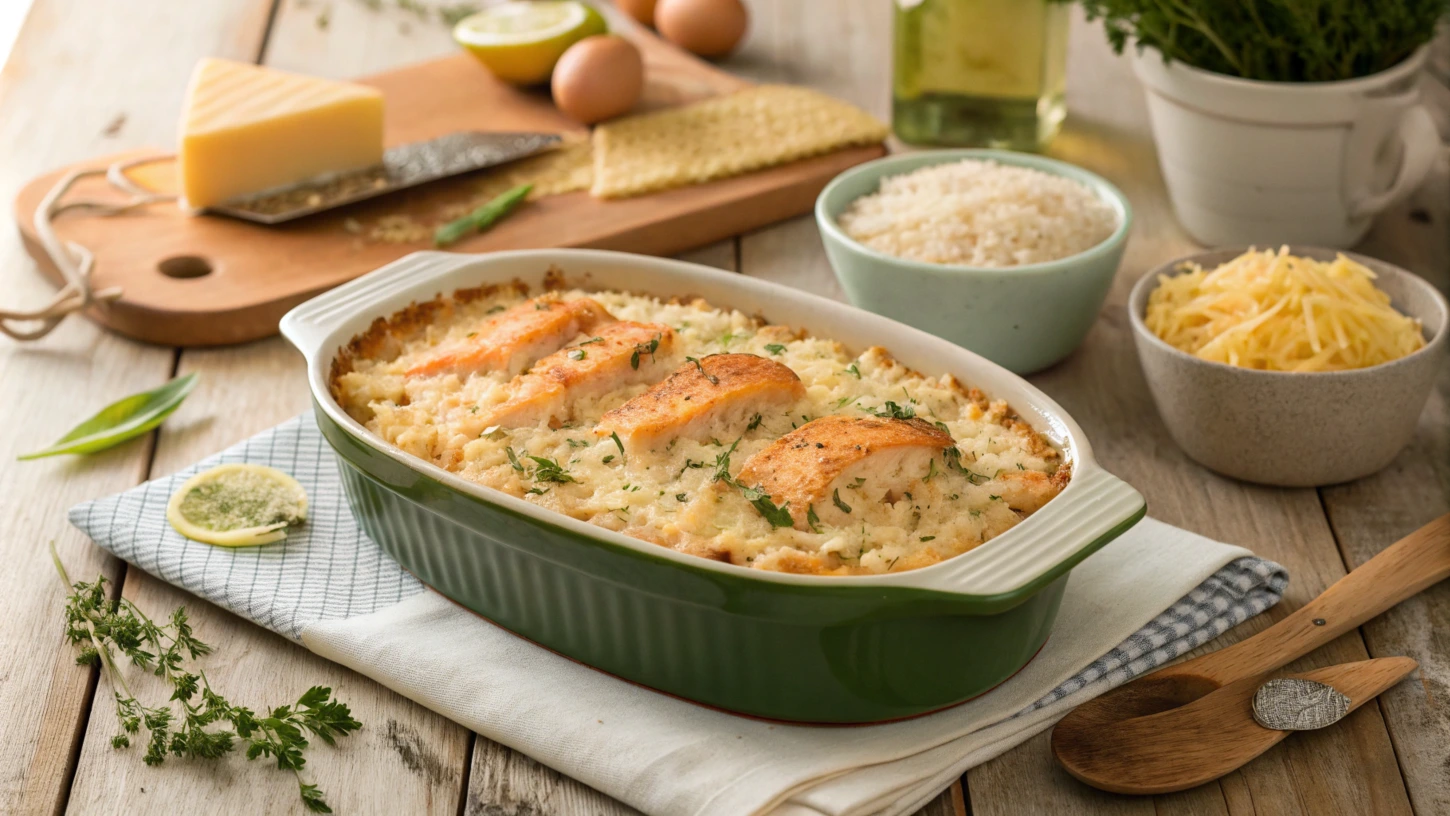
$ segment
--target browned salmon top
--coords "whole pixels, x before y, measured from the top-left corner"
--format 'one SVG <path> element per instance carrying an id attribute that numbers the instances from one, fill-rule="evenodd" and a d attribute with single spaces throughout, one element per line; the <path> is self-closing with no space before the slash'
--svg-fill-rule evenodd
<path id="1" fill-rule="evenodd" d="M 633 446 L 647 446 L 681 437 L 699 440 L 739 435 L 761 412 L 776 410 L 802 397 L 806 390 L 795 372 L 784 364 L 752 354 L 724 353 L 689 360 L 666 379 L 604 415 L 596 430 L 599 437 L 617 433 Z"/>
<path id="2" fill-rule="evenodd" d="M 533 368 L 512 381 L 508 399 L 489 413 L 486 424 L 510 427 L 565 421 L 578 400 L 596 397 L 625 386 L 653 380 L 661 373 L 660 368 L 673 352 L 676 332 L 664 324 L 618 321 L 599 328 L 596 335 L 575 345 L 564 348 L 538 361 Z"/>
<path id="3" fill-rule="evenodd" d="M 950 435 L 919 418 L 906 419 L 836 416 L 818 418 L 785 435 L 750 458 L 735 479 L 741 484 L 767 492 L 778 506 L 786 502 L 799 528 L 805 522 L 807 508 L 819 504 L 834 506 L 832 499 L 842 478 L 869 470 L 879 478 L 904 483 L 920 480 L 931 469 L 930 461 L 954 444 Z M 830 513 L 829 507 L 817 507 L 817 514 Z"/>
<path id="4" fill-rule="evenodd" d="M 614 320 L 610 313 L 596 301 L 586 297 L 562 302 L 554 292 L 515 305 L 500 313 L 478 330 L 459 341 L 445 345 L 406 371 L 407 377 L 430 376 L 451 373 L 461 376 L 498 370 L 513 375 L 526 369 L 541 358 L 559 349 L 572 340 Z"/>

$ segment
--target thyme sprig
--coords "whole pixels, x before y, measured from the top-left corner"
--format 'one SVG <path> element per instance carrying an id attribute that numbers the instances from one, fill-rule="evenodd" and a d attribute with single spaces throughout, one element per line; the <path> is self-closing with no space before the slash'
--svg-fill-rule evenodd
<path id="1" fill-rule="evenodd" d="M 181 758 L 216 760 L 233 751 L 240 739 L 248 759 L 274 758 L 279 769 L 293 771 L 303 806 L 312 813 L 332 813 L 319 787 L 303 779 L 308 733 L 328 744 L 362 727 L 347 705 L 333 698 L 330 687 L 312 686 L 293 704 L 272 708 L 260 717 L 249 708 L 232 705 L 212 688 L 203 670 L 189 671 L 187 663 L 212 652 L 213 648 L 195 636 L 183 606 L 173 611 L 167 623 L 159 625 L 127 598 L 108 599 L 104 575 L 91 582 L 72 583 L 52 543 L 51 555 L 59 576 L 70 591 L 64 611 L 67 640 L 79 648 L 77 665 L 100 664 L 114 695 L 119 732 L 110 739 L 114 749 L 125 749 L 145 728 L 147 748 L 142 760 L 151 767 L 163 764 L 168 754 Z M 128 658 L 133 666 L 163 679 L 173 689 L 169 699 L 158 706 L 146 706 L 136 697 L 117 662 L 116 651 Z"/>

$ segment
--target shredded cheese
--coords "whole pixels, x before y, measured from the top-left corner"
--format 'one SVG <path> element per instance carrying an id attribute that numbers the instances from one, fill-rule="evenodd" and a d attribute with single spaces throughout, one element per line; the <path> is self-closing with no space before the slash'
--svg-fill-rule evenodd
<path id="1" fill-rule="evenodd" d="M 1340 254 L 1330 263 L 1291 255 L 1286 246 L 1278 251 L 1249 251 L 1208 272 L 1195 265 L 1177 276 L 1160 275 L 1158 286 L 1150 295 L 1144 321 L 1149 329 L 1170 345 L 1203 359 L 1251 369 L 1294 372 L 1338 371 L 1377 365 L 1404 357 L 1424 346 L 1420 321 L 1403 315 L 1392 306 L 1388 295 L 1374 285 L 1375 272 Z"/>

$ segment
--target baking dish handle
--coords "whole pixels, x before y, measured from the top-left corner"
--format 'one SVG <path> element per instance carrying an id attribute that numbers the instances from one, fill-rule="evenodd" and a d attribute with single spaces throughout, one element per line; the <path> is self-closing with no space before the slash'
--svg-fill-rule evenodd
<path id="1" fill-rule="evenodd" d="M 370 314 L 382 311 L 376 308 L 401 295 L 413 281 L 473 263 L 478 259 L 478 255 L 419 250 L 305 302 L 289 311 L 280 321 L 280 332 L 311 362 L 318 353 L 324 350 L 329 337 L 350 318 L 360 314 Z M 399 303 L 396 308 L 402 308 L 406 303 Z M 330 355 L 335 349 L 325 349 Z"/>
<path id="2" fill-rule="evenodd" d="M 948 593 L 994 597 L 996 607 L 1009 608 L 1059 577 L 1143 518 L 1147 503 L 1135 488 L 1091 462 L 1078 469 L 1067 489 L 1013 529 L 971 552 L 920 573 L 923 579 L 916 587 Z"/>

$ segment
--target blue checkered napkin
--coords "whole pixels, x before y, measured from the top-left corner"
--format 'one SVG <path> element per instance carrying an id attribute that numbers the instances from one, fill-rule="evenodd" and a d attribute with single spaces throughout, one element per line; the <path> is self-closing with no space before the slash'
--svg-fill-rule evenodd
<path id="1" fill-rule="evenodd" d="M 368 614 L 423 591 L 423 585 L 366 536 L 355 523 L 345 499 L 333 451 L 321 435 L 311 414 L 305 414 L 249 439 L 176 474 L 142 484 L 130 491 L 74 506 L 69 514 L 70 521 L 106 550 L 168 582 L 296 641 L 306 626 L 319 620 L 348 618 Z M 166 507 L 172 493 L 191 475 L 218 464 L 241 462 L 272 466 L 293 475 L 309 495 L 308 522 L 289 532 L 284 544 L 260 547 L 223 548 L 194 542 L 178 534 L 166 520 Z"/>
<path id="2" fill-rule="evenodd" d="M 1277 563 L 1256 557 L 1243 557 L 1229 563 L 1122 643 L 1024 710 L 1023 714 L 1048 706 L 1092 684 L 1106 680 L 1106 688 L 1112 688 L 1166 664 L 1266 610 L 1281 599 L 1289 580 L 1287 571 Z"/>
<path id="3" fill-rule="evenodd" d="M 69 519 L 102 547 L 158 577 L 296 641 L 312 622 L 367 615 L 423 591 L 424 587 L 360 531 L 347 506 L 333 453 L 309 413 L 258 435 L 174 475 L 140 485 L 132 490 L 75 506 Z M 1128 639 L 1028 708 L 1033 711 L 1107 678 L 1114 685 L 1165 664 L 1270 607 L 1280 599 L 1289 579 L 1283 567 L 1252 556 L 1232 561 Z M 225 548 L 192 542 L 175 532 L 165 520 L 166 503 L 181 482 L 202 469 L 228 462 L 248 462 L 276 467 L 295 476 L 311 497 L 308 523 L 290 533 L 284 544 L 263 547 Z"/>

